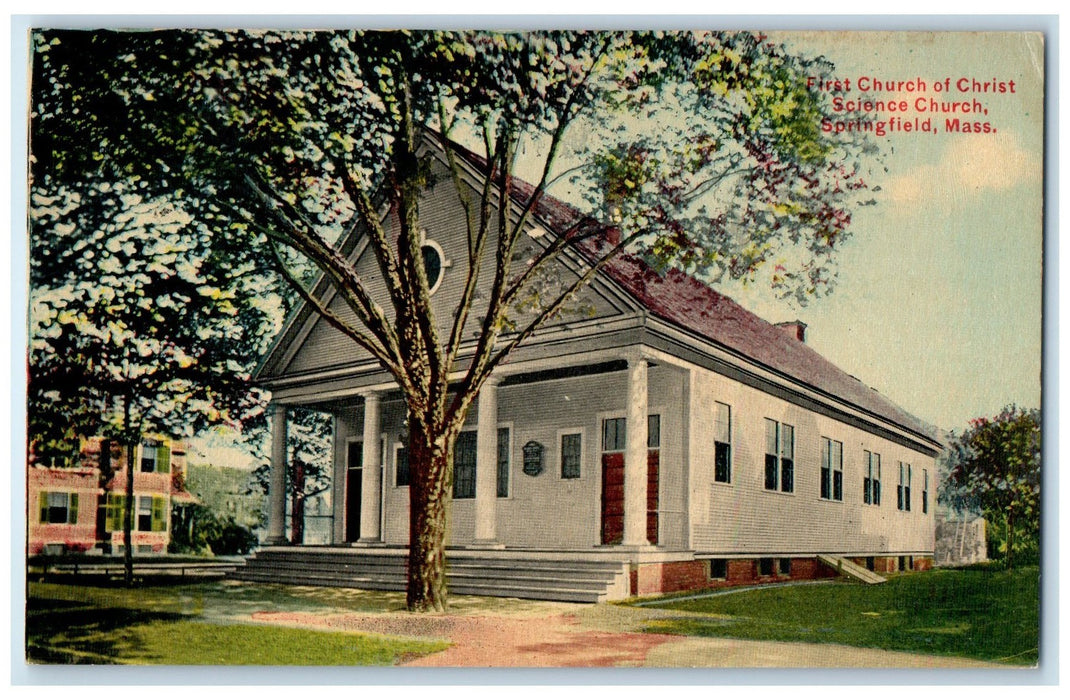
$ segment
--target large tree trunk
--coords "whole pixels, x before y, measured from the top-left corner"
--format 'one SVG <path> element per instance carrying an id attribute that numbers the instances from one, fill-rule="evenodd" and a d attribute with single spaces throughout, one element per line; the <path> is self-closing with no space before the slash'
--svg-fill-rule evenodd
<path id="1" fill-rule="evenodd" d="M 437 445 L 429 431 L 412 426 L 409 443 L 410 489 L 410 539 L 407 596 L 407 608 L 413 611 L 445 611 L 447 598 L 444 551 L 447 522 L 447 511 L 452 480 L 452 459 L 455 436 L 451 433 L 439 437 Z"/>

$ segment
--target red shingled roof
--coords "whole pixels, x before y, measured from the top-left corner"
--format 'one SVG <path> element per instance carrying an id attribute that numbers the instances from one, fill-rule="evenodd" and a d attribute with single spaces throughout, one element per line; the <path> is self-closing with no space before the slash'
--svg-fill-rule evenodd
<path id="1" fill-rule="evenodd" d="M 939 443 L 934 427 L 909 414 L 873 389 L 833 364 L 810 347 L 746 309 L 701 281 L 681 271 L 672 269 L 661 275 L 636 255 L 622 254 L 607 262 L 603 269 L 605 273 L 655 316 L 700 335 L 708 340 L 815 389 Z M 558 234 L 579 228 L 596 227 L 608 232 L 611 228 L 552 196 L 543 193 L 534 207 L 535 214 Z M 517 200 L 524 204 L 532 196 L 535 187 L 514 177 L 511 184 Z M 605 237 L 585 237 L 577 246 L 588 257 L 597 255 L 599 243 Z M 459 147 L 460 152 L 478 164 L 483 160 Z"/>

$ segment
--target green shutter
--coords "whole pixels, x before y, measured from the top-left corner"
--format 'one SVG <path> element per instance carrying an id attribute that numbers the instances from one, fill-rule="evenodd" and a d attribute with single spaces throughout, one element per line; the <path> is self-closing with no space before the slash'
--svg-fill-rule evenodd
<path id="1" fill-rule="evenodd" d="M 167 531 L 166 499 L 162 497 L 152 497 L 152 517 L 151 530 L 155 532 Z"/>
<path id="2" fill-rule="evenodd" d="M 40 517 L 39 522 L 43 523 L 47 523 L 49 519 L 49 512 L 48 493 L 44 491 L 39 493 L 39 513 Z"/>
<path id="3" fill-rule="evenodd" d="M 78 517 L 78 493 L 70 493 L 69 498 L 68 517 L 67 522 L 70 524 L 76 524 Z"/>
<path id="4" fill-rule="evenodd" d="M 123 530 L 123 519 L 125 508 L 125 496 L 121 494 L 108 494 L 107 499 L 105 523 L 105 529 L 109 532 L 117 532 Z"/>
<path id="5" fill-rule="evenodd" d="M 170 440 L 160 440 L 156 450 L 156 470 L 160 473 L 169 473 L 170 469 Z"/>

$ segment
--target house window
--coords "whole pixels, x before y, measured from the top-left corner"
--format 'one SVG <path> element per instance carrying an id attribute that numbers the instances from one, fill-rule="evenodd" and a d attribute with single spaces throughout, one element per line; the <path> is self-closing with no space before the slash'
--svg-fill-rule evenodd
<path id="1" fill-rule="evenodd" d="M 842 443 L 828 438 L 822 438 L 822 460 L 820 486 L 820 498 L 839 501 L 843 501 L 843 480 Z"/>
<path id="2" fill-rule="evenodd" d="M 793 492 L 794 443 L 794 427 L 766 418 L 765 488 L 769 490 L 780 490 L 788 493 Z"/>
<path id="3" fill-rule="evenodd" d="M 648 416 L 648 426 L 647 445 L 648 449 L 659 449 L 660 445 L 660 415 L 654 414 Z"/>
<path id="4" fill-rule="evenodd" d="M 160 441 L 154 440 L 146 440 L 141 446 L 140 471 L 144 473 L 169 473 L 169 460 L 170 452 L 168 446 Z"/>
<path id="5" fill-rule="evenodd" d="M 39 498 L 40 522 L 47 524 L 73 524 L 77 523 L 78 505 L 78 494 L 61 492 L 41 492 Z"/>
<path id="6" fill-rule="evenodd" d="M 476 438 L 477 434 L 474 430 L 460 433 L 457 439 L 454 451 L 454 474 L 453 499 L 466 499 L 475 497 L 476 469 Z"/>
<path id="7" fill-rule="evenodd" d="M 624 451 L 626 446 L 626 418 L 608 418 L 603 420 L 603 443 L 602 448 L 603 452 L 617 452 Z"/>
<path id="8" fill-rule="evenodd" d="M 152 531 L 153 515 L 152 502 L 153 500 L 151 496 L 142 496 L 138 498 L 138 507 L 136 516 L 136 530 L 145 532 Z"/>
<path id="9" fill-rule="evenodd" d="M 863 497 L 863 503 L 880 506 L 881 484 L 880 454 L 868 451 L 864 451 L 864 463 L 865 475 L 863 481 L 864 490 Z"/>
<path id="10" fill-rule="evenodd" d="M 773 576 L 775 567 L 774 560 L 773 558 L 759 558 L 759 576 Z"/>
<path id="11" fill-rule="evenodd" d="M 566 479 L 571 479 L 580 478 L 581 474 L 582 452 L 582 435 L 579 433 L 567 433 L 561 435 L 561 478 Z"/>
<path id="12" fill-rule="evenodd" d="M 510 428 L 506 427 L 499 427 L 497 434 L 497 497 L 504 498 L 509 496 L 509 477 L 511 450 Z"/>
<path id="13" fill-rule="evenodd" d="M 927 470 L 923 470 L 923 480 L 922 503 L 922 510 L 923 514 L 928 513 L 929 478 Z"/>
<path id="14" fill-rule="evenodd" d="M 723 580 L 727 579 L 727 559 L 710 559 L 710 572 L 709 577 L 712 579 Z"/>
<path id="15" fill-rule="evenodd" d="M 779 558 L 778 561 L 778 574 L 784 576 L 790 576 L 790 566 L 791 562 L 790 558 Z"/>
<path id="16" fill-rule="evenodd" d="M 911 511 L 910 496 L 910 492 L 912 476 L 912 466 L 899 461 L 899 483 L 897 487 L 897 508 L 901 511 Z"/>
<path id="17" fill-rule="evenodd" d="M 723 403 L 715 402 L 715 429 L 714 433 L 715 449 L 715 469 L 714 477 L 716 482 L 731 483 L 731 407 Z"/>
<path id="18" fill-rule="evenodd" d="M 408 449 L 406 445 L 398 444 L 395 449 L 395 482 L 398 487 L 410 485 L 410 477 L 408 453 Z"/>

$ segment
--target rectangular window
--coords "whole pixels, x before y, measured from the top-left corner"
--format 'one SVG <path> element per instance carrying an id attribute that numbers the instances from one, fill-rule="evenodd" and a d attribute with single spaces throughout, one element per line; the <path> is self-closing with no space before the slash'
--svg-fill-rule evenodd
<path id="1" fill-rule="evenodd" d="M 582 436 L 578 433 L 570 433 L 561 435 L 561 478 L 568 479 L 580 478 L 581 474 L 582 446 Z"/>
<path id="2" fill-rule="evenodd" d="M 794 460 L 794 427 L 787 424 L 782 424 L 770 419 L 766 420 L 765 488 L 769 490 L 780 490 L 788 493 L 793 492 Z"/>
<path id="3" fill-rule="evenodd" d="M 759 558 L 759 576 L 771 576 L 774 574 L 775 566 L 773 558 Z"/>
<path id="4" fill-rule="evenodd" d="M 138 531 L 142 531 L 147 532 L 152 531 L 153 517 L 153 499 L 149 496 L 142 496 L 137 499 L 138 506 L 136 515 L 135 528 Z"/>
<path id="5" fill-rule="evenodd" d="M 714 430 L 715 452 L 715 481 L 725 483 L 731 483 L 731 406 L 715 401 L 715 423 Z"/>
<path id="6" fill-rule="evenodd" d="M 864 457 L 863 502 L 867 504 L 880 505 L 881 486 L 880 463 L 880 454 L 868 451 L 864 451 Z"/>
<path id="7" fill-rule="evenodd" d="M 727 559 L 710 559 L 710 579 L 716 579 L 723 580 L 727 579 Z"/>
<path id="8" fill-rule="evenodd" d="M 163 497 L 152 497 L 151 501 L 152 505 L 152 511 L 151 530 L 154 532 L 163 532 L 167 531 L 167 499 Z"/>
<path id="9" fill-rule="evenodd" d="M 929 479 L 927 470 L 923 470 L 923 480 L 922 503 L 922 510 L 923 514 L 928 512 Z"/>
<path id="10" fill-rule="evenodd" d="M 784 576 L 790 576 L 790 568 L 791 560 L 788 558 L 779 558 L 778 561 L 778 574 Z"/>
<path id="11" fill-rule="evenodd" d="M 497 433 L 497 497 L 504 498 L 509 496 L 509 480 L 511 448 L 510 429 L 507 427 L 500 427 Z"/>
<path id="12" fill-rule="evenodd" d="M 73 524 L 77 523 L 78 501 L 78 494 L 61 492 L 41 492 L 39 496 L 39 522 L 47 524 Z"/>
<path id="13" fill-rule="evenodd" d="M 408 454 L 408 448 L 404 445 L 398 445 L 395 450 L 395 478 L 396 486 L 410 486 L 410 476 Z"/>
<path id="14" fill-rule="evenodd" d="M 660 446 L 660 415 L 654 414 L 648 416 L 648 430 L 647 445 L 648 449 L 658 449 Z"/>
<path id="15" fill-rule="evenodd" d="M 843 501 L 842 490 L 843 477 L 842 456 L 842 443 L 831 439 L 822 437 L 822 459 L 820 479 L 820 497 L 823 499 Z"/>
<path id="16" fill-rule="evenodd" d="M 475 498 L 476 468 L 476 438 L 477 434 L 474 430 L 460 433 L 457 439 L 454 452 L 454 474 L 453 499 Z"/>
<path id="17" fill-rule="evenodd" d="M 911 511 L 910 496 L 910 489 L 912 477 L 912 468 L 910 464 L 899 462 L 899 483 L 897 487 L 897 509 L 901 511 Z"/>
<path id="18" fill-rule="evenodd" d="M 140 471 L 146 473 L 168 473 L 170 452 L 169 447 L 165 442 L 157 440 L 145 440 L 141 446 Z"/>
<path id="19" fill-rule="evenodd" d="M 626 447 L 626 418 L 609 418 L 603 420 L 603 444 L 602 448 L 603 452 L 615 452 L 624 451 Z"/>

